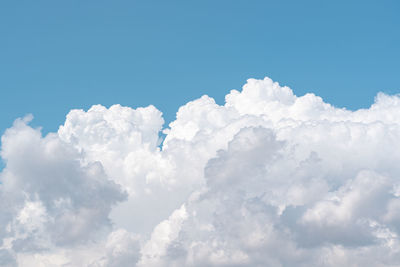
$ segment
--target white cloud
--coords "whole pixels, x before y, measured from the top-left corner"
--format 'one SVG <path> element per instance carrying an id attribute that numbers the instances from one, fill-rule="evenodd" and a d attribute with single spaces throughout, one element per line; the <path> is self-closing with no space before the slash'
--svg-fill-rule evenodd
<path id="1" fill-rule="evenodd" d="M 370 109 L 353 111 L 334 107 L 313 94 L 296 97 L 291 89 L 266 78 L 262 80 L 249 79 L 241 92 L 234 90 L 226 96 L 226 104 L 220 107 L 211 97 L 204 96 L 181 107 L 168 129 L 163 129 L 162 113 L 152 106 L 134 109 L 117 105 L 107 108 L 97 105 L 86 111 L 72 110 L 58 132 L 43 137 L 39 130 L 27 125 L 31 118 L 19 120 L 3 135 L 1 155 L 7 164 L 0 176 L 0 223 L 5 226 L 0 229 L 0 264 L 8 266 L 208 266 L 400 266 L 400 182 L 400 150 L 396 149 L 400 143 L 400 98 L 379 93 Z M 162 130 L 167 134 L 162 145 L 159 135 Z"/>
<path id="2" fill-rule="evenodd" d="M 80 163 L 81 155 L 71 147 L 60 140 L 56 134 L 52 134 L 42 137 L 39 130 L 35 130 L 26 125 L 27 121 L 17 120 L 12 127 L 6 131 L 2 138 L 2 149 L 1 154 L 6 163 L 6 167 L 1 174 L 1 190 L 2 216 L 1 223 L 2 227 L 1 238 L 8 241 L 2 243 L 6 248 L 18 253 L 31 252 L 39 252 L 54 247 L 67 247 L 97 240 L 101 231 L 111 227 L 111 222 L 107 216 L 116 203 L 125 199 L 126 195 L 121 187 L 107 178 L 100 162 Z"/>

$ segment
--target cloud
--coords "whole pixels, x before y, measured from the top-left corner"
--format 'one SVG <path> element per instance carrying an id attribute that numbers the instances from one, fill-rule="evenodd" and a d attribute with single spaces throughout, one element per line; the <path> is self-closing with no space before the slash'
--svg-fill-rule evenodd
<path id="1" fill-rule="evenodd" d="M 39 253 L 54 247 L 67 247 L 77 245 L 98 239 L 99 231 L 112 227 L 108 216 L 113 205 L 127 198 L 123 188 L 108 178 L 99 162 L 81 163 L 81 154 L 70 146 L 62 142 L 56 134 L 52 134 L 42 137 L 40 131 L 33 129 L 26 124 L 30 119 L 16 121 L 12 127 L 6 131 L 2 138 L 2 149 L 1 154 L 6 163 L 6 167 L 1 174 L 1 194 L 2 212 L 1 221 L 2 229 L 1 236 L 4 246 L 16 253 L 33 252 Z"/>
<path id="2" fill-rule="evenodd" d="M 147 266 L 400 266 L 399 224 L 400 220 L 400 153 L 398 149 L 400 137 L 400 97 L 379 93 L 370 108 L 352 111 L 332 106 L 313 94 L 298 97 L 288 88 L 266 78 L 262 80 L 250 79 L 241 91 L 232 90 L 226 97 L 226 104 L 218 105 L 211 97 L 203 96 L 179 108 L 176 120 L 163 130 L 162 113 L 152 106 L 134 109 L 117 105 L 107 108 L 97 105 L 87 111 L 72 110 L 57 132 L 42 136 L 40 130 L 29 127 L 30 117 L 19 119 L 3 134 L 1 155 L 6 164 L 0 175 L 0 224 L 0 263 L 8 266 Z M 161 131 L 165 132 L 165 139 L 161 141 Z"/>

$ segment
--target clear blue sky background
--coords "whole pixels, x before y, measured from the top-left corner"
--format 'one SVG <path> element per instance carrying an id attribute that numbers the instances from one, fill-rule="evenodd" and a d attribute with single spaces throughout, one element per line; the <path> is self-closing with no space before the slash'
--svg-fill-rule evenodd
<path id="1" fill-rule="evenodd" d="M 309 92 L 314 92 L 336 106 L 354 109 L 370 106 L 378 90 L 391 94 L 400 92 L 400 1 L 293 1 L 223 0 L 180 1 L 122 0 L 2 0 L 0 7 L 0 132 L 10 126 L 15 118 L 31 113 L 35 116 L 33 125 L 43 126 L 44 132 L 55 131 L 64 120 L 66 113 L 73 108 L 87 108 L 98 103 L 108 106 L 117 103 L 133 107 L 153 104 L 163 112 L 167 121 L 172 121 L 179 106 L 204 94 L 214 97 L 218 103 L 223 103 L 223 97 L 231 89 L 240 89 L 248 77 L 261 78 L 268 76 L 284 85 L 288 85 L 299 95 Z"/>

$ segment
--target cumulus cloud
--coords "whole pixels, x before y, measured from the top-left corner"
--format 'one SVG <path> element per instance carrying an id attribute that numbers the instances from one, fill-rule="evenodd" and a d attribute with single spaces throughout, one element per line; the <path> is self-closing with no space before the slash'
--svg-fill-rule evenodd
<path id="1" fill-rule="evenodd" d="M 0 175 L 0 265 L 11 266 L 300 266 L 400 266 L 400 164 L 400 142 L 400 97 L 379 93 L 370 108 L 352 111 L 332 106 L 313 94 L 296 97 L 291 89 L 266 78 L 248 80 L 241 91 L 233 90 L 226 96 L 224 105 L 218 105 L 211 97 L 203 96 L 179 108 L 176 119 L 165 129 L 161 112 L 152 106 L 136 109 L 115 105 L 107 108 L 97 104 L 87 111 L 71 110 L 57 132 L 42 136 L 40 130 L 29 126 L 30 117 L 19 119 L 3 134 L 1 153 L 5 166 Z"/>

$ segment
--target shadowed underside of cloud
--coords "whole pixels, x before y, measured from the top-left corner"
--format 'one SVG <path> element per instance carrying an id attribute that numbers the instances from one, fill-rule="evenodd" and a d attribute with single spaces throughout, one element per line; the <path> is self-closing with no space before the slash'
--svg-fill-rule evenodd
<path id="1" fill-rule="evenodd" d="M 400 266 L 400 97 L 378 94 L 373 105 L 368 109 L 353 111 L 334 107 L 313 94 L 296 97 L 291 90 L 267 78 L 262 80 L 250 79 L 241 91 L 232 90 L 226 97 L 226 105 L 220 106 L 209 96 L 204 96 L 179 108 L 176 119 L 164 130 L 162 113 L 152 106 L 134 109 L 117 105 L 107 108 L 97 104 L 87 111 L 71 110 L 57 132 L 42 136 L 40 130 L 28 126 L 31 117 L 16 120 L 1 138 L 1 156 L 6 164 L 0 175 L 0 266 L 147 266 Z M 162 143 L 161 131 L 166 135 Z"/>

